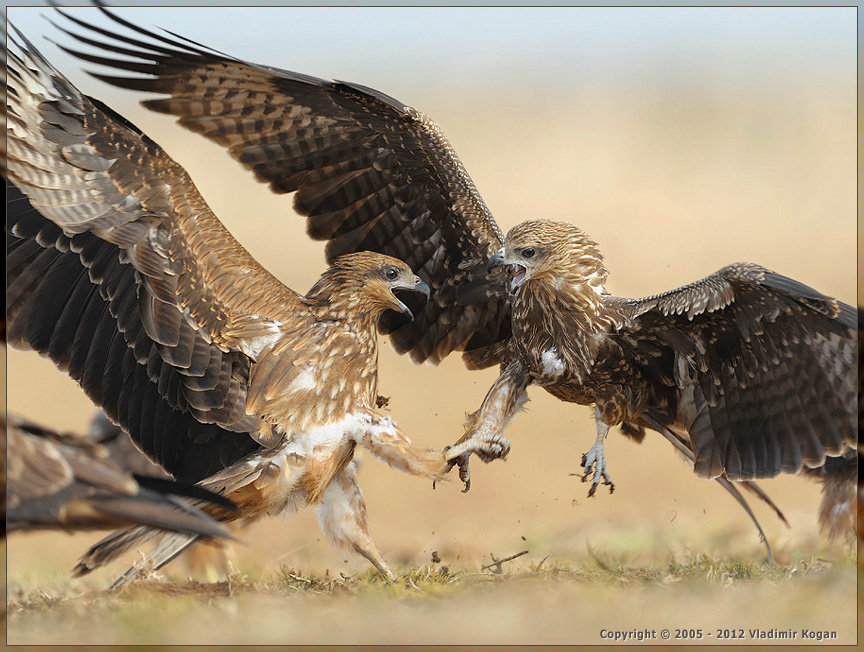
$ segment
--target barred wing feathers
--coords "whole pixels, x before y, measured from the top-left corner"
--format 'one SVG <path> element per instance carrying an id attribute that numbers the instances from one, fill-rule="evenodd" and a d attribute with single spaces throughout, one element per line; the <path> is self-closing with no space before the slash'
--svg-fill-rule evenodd
<path id="1" fill-rule="evenodd" d="M 225 529 L 208 516 L 176 496 L 190 496 L 199 501 L 217 501 L 224 506 L 230 506 L 224 499 L 198 488 L 182 485 L 173 481 L 134 477 L 122 469 L 109 458 L 107 450 L 87 438 L 55 432 L 7 414 L 3 419 L 4 484 L 7 494 L 6 505 L 6 529 L 61 529 L 70 531 L 111 528 L 121 525 L 143 524 L 162 529 L 196 534 L 207 537 L 229 536 Z"/>
<path id="2" fill-rule="evenodd" d="M 252 438 L 264 413 L 246 414 L 251 364 L 263 345 L 314 321 L 302 298 L 269 274 L 235 241 L 206 205 L 186 173 L 152 141 L 96 100 L 83 96 L 26 41 L 9 55 L 8 120 L 9 178 L 16 185 L 7 185 L 7 310 L 9 343 L 46 354 L 80 383 L 91 398 L 128 432 L 145 452 L 175 476 L 196 482 L 260 447 Z"/>
<path id="3" fill-rule="evenodd" d="M 487 366 L 500 361 L 500 342 L 510 335 L 506 282 L 499 276 L 487 281 L 485 263 L 502 244 L 503 235 L 447 139 L 436 124 L 421 113 L 377 91 L 359 85 L 321 79 L 237 60 L 178 36 L 170 38 L 140 28 L 106 11 L 108 16 L 146 41 L 100 29 L 67 15 L 77 25 L 104 38 L 94 39 L 65 30 L 72 38 L 123 58 L 66 50 L 85 61 L 135 73 L 136 77 L 94 76 L 117 86 L 170 96 L 144 102 L 148 108 L 179 117 L 179 124 L 216 142 L 276 193 L 295 192 L 295 210 L 308 217 L 307 230 L 311 237 L 327 241 L 328 260 L 349 252 L 372 250 L 404 260 L 432 288 L 432 299 L 413 322 L 388 317 L 394 347 L 417 361 L 438 362 L 452 350 L 465 350 L 469 366 Z"/>
<path id="4" fill-rule="evenodd" d="M 673 348 L 675 357 L 672 367 L 659 374 L 680 389 L 679 411 L 694 448 L 696 474 L 711 478 L 723 475 L 731 480 L 750 480 L 822 466 L 827 455 L 837 456 L 857 446 L 854 410 L 856 396 L 854 380 L 857 318 L 853 309 L 798 282 L 753 264 L 734 264 L 700 281 L 675 290 L 643 299 L 620 300 L 622 313 L 631 319 L 631 334 L 647 366 L 660 364 L 660 359 L 648 353 L 659 345 Z"/>

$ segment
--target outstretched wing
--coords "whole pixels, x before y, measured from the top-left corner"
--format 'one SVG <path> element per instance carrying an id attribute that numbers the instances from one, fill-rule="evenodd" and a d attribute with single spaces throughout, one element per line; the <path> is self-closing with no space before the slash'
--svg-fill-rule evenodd
<path id="1" fill-rule="evenodd" d="M 726 267 L 706 278 L 673 291 L 641 299 L 620 300 L 622 312 L 631 319 L 630 330 L 649 376 L 678 389 L 678 415 L 673 406 L 647 406 L 661 422 L 680 417 L 691 438 L 697 475 L 712 478 L 723 474 L 731 480 L 752 480 L 824 465 L 826 456 L 836 456 L 857 445 L 855 365 L 857 317 L 853 309 L 800 283 L 756 265 L 740 263 Z M 674 357 L 664 356 L 662 351 L 672 349 Z"/>
<path id="2" fill-rule="evenodd" d="M 256 431 L 259 415 L 246 415 L 248 384 L 256 347 L 278 336 L 282 325 L 302 323 L 307 312 L 301 298 L 260 267 L 213 215 L 182 168 L 137 129 L 97 101 L 82 95 L 26 41 L 9 53 L 8 130 L 9 179 L 16 185 L 7 185 L 7 311 L 9 343 L 45 354 L 80 383 L 90 397 L 130 434 L 140 447 L 174 476 L 194 482 L 239 459 L 259 446 L 248 434 Z"/>
<path id="3" fill-rule="evenodd" d="M 8 529 L 63 529 L 68 531 L 111 528 L 122 525 L 143 524 L 162 529 L 208 536 L 229 536 L 226 530 L 211 518 L 175 496 L 191 496 L 197 501 L 211 501 L 230 508 L 229 502 L 198 487 L 185 486 L 170 480 L 158 480 L 153 487 L 149 478 L 137 479 L 119 467 L 109 458 L 106 450 L 88 439 L 58 433 L 11 416 L 4 416 L 2 420 L 3 438 L 2 443 L 4 482 L 7 491 L 6 522 Z"/>
<path id="4" fill-rule="evenodd" d="M 331 82 L 288 71 L 243 62 L 177 36 L 170 38 L 142 29 L 106 11 L 107 16 L 134 33 L 137 39 L 100 29 L 65 14 L 80 27 L 104 37 L 98 40 L 66 31 L 78 41 L 121 56 L 117 58 L 66 50 L 80 59 L 141 75 L 136 77 L 94 76 L 121 87 L 171 96 L 142 103 L 153 110 L 178 116 L 180 124 L 218 143 L 276 193 L 295 192 L 295 210 L 308 217 L 307 228 L 310 237 L 328 241 L 327 258 L 369 249 L 402 259 L 432 287 L 432 298 L 413 322 L 391 319 L 384 329 L 392 332 L 395 349 L 409 353 L 412 360 L 438 362 L 452 350 L 465 350 L 468 366 L 487 366 L 499 361 L 500 342 L 509 336 L 509 308 L 506 281 L 498 274 L 487 280 L 486 262 L 502 244 L 503 236 L 458 157 L 438 126 L 423 114 L 375 90 L 344 82 Z"/>

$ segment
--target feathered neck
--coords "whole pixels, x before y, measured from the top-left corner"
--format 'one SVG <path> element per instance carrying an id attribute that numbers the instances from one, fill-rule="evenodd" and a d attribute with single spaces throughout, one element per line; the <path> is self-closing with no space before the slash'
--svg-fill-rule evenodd
<path id="1" fill-rule="evenodd" d="M 368 330 L 374 337 L 377 323 L 384 310 L 374 302 L 370 302 L 364 295 L 364 284 L 358 276 L 350 274 L 348 270 L 330 267 L 319 279 L 306 295 L 305 300 L 318 319 L 341 322 L 355 330 Z"/>
<path id="2" fill-rule="evenodd" d="M 565 256 L 556 256 L 519 285 L 516 290 L 515 303 L 525 306 L 539 301 L 547 305 L 567 306 L 569 312 L 574 310 L 595 313 L 602 312 L 604 304 L 605 284 L 609 274 L 603 264 L 603 259 L 594 242 L 587 239 L 568 249 Z"/>
<path id="3" fill-rule="evenodd" d="M 605 301 L 606 292 L 604 286 L 607 276 L 601 256 L 595 251 L 574 252 L 566 262 L 526 280 L 519 286 L 513 304 L 513 329 L 517 344 L 525 350 L 541 353 L 552 349 L 565 364 L 569 374 L 580 382 L 590 374 L 602 344 L 603 335 L 615 329 L 617 320 Z"/>
<path id="4" fill-rule="evenodd" d="M 553 255 L 547 268 L 539 271 L 535 278 L 550 285 L 557 290 L 568 290 L 576 292 L 589 292 L 597 297 L 603 292 L 608 275 L 604 265 L 602 255 L 594 242 L 585 237 L 577 243 L 570 243 L 563 255 Z"/>

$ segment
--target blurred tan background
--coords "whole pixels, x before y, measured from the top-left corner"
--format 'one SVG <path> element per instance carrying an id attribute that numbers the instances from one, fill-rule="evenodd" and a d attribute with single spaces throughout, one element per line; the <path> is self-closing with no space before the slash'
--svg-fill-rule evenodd
<path id="1" fill-rule="evenodd" d="M 371 85 L 427 113 L 441 124 L 503 230 L 535 216 L 575 222 L 593 236 L 606 256 L 610 291 L 621 296 L 642 296 L 677 287 L 737 261 L 755 261 L 853 305 L 856 300 L 856 108 L 854 15 L 776 13 L 616 12 L 601 15 L 550 10 L 516 14 L 490 9 L 470 13 L 414 14 L 407 10 L 384 14 L 284 13 L 277 18 L 197 9 L 198 21 L 172 9 L 128 14 L 237 55 L 289 69 Z M 588 546 L 641 563 L 677 554 L 705 552 L 762 558 L 764 552 L 746 515 L 717 484 L 697 479 L 658 434 L 635 446 L 613 431 L 606 449 L 616 490 L 612 496 L 602 487 L 591 501 L 575 473 L 594 436 L 591 409 L 564 404 L 532 388 L 527 412 L 516 417 L 506 434 L 514 444 L 507 463 L 472 463 L 472 491 L 463 495 L 457 479 L 435 489 L 362 454 L 360 476 L 376 542 L 389 562 L 421 564 L 436 550 L 446 564 L 486 562 L 527 548 L 534 563 L 543 557 L 584 558 Z M 109 102 L 187 167 L 206 199 L 242 244 L 287 285 L 303 292 L 324 269 L 322 243 L 310 242 L 288 196 L 273 196 L 216 146 L 137 106 L 137 94 L 116 92 L 80 73 L 81 65 L 59 56 L 38 34 L 69 41 L 29 10 L 9 10 L 9 18 L 85 91 Z M 439 449 L 459 437 L 464 414 L 477 408 L 497 373 L 466 371 L 457 356 L 438 367 L 416 367 L 381 343 L 380 392 L 391 397 L 389 412 L 415 441 Z M 236 567 L 253 576 L 275 572 L 280 563 L 314 574 L 349 572 L 339 554 L 322 539 L 312 510 L 249 528 L 235 557 Z M 94 409 L 73 382 L 31 352 L 8 352 L 7 409 L 63 430 L 85 432 Z M 820 488 L 802 479 L 789 477 L 761 483 L 789 518 L 788 529 L 760 505 L 753 505 L 781 562 L 804 552 L 825 554 L 815 523 Z M 8 586 L 60 582 L 81 552 L 101 535 L 13 535 L 8 542 Z M 579 50 L 586 26 L 595 26 L 591 36 L 605 47 L 593 53 Z M 122 565 L 83 580 L 81 586 L 104 586 Z M 479 33 L 485 24 L 499 41 L 486 43 Z M 396 32 L 407 43 L 382 48 Z M 411 70 L 418 50 L 427 66 Z M 232 39 L 220 35 L 235 20 Z M 691 36 L 670 44 L 669 33 Z M 506 30 L 495 21 L 513 20 Z"/>

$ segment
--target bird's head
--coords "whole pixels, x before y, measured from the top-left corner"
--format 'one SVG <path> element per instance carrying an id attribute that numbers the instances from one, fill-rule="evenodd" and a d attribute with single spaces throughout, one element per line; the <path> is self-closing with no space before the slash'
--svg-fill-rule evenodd
<path id="1" fill-rule="evenodd" d="M 329 304 L 364 313 L 377 320 L 387 311 L 395 311 L 412 321 L 431 295 L 429 286 L 413 272 L 407 264 L 393 257 L 371 252 L 359 252 L 338 257 L 307 295 L 307 299 L 320 300 L 326 297 Z"/>
<path id="2" fill-rule="evenodd" d="M 527 221 L 512 228 L 507 234 L 502 248 L 491 257 L 486 268 L 490 271 L 503 265 L 509 266 L 512 274 L 511 288 L 514 292 L 526 281 L 546 281 L 558 287 L 562 281 L 571 284 L 588 284 L 600 289 L 608 276 L 603 266 L 602 256 L 595 243 L 580 229 L 575 225 L 543 219 Z"/>

